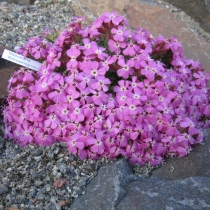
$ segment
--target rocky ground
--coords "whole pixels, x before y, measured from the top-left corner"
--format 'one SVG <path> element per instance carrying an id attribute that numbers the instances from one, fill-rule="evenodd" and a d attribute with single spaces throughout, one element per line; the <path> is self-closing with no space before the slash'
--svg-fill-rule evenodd
<path id="1" fill-rule="evenodd" d="M 95 161 L 89 160 L 81 161 L 76 157 L 69 154 L 65 144 L 56 144 L 50 147 L 40 148 L 33 146 L 28 146 L 22 149 L 11 141 L 3 139 L 4 131 L 2 120 L 0 123 L 0 210 L 9 209 L 46 209 L 48 210 L 69 209 L 74 199 L 79 196 L 85 194 L 85 187 L 97 174 L 100 167 L 111 163 L 105 159 Z M 9 4 L 6 2 L 0 2 L 0 17 L 1 21 L 0 32 L 0 45 L 7 46 L 14 49 L 22 45 L 26 42 L 27 38 L 41 33 L 46 27 L 51 28 L 57 27 L 62 28 L 66 25 L 75 14 L 72 6 L 75 2 L 70 0 L 68 1 L 61 0 L 55 1 L 48 0 L 46 1 L 36 1 L 34 5 L 25 6 L 23 5 Z M 151 0 L 151 3 L 157 3 L 161 6 L 167 8 L 176 14 L 178 18 L 190 24 L 192 28 L 208 40 L 210 35 L 198 27 L 199 25 L 181 11 L 168 4 L 158 0 Z M 153 169 L 151 166 L 140 167 L 132 167 L 133 172 L 138 176 L 148 177 Z"/>

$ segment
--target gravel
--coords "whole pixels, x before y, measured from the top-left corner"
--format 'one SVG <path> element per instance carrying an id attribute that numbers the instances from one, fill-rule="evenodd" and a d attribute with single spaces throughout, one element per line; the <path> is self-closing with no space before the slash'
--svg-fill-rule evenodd
<path id="1" fill-rule="evenodd" d="M 6 2 L 0 2 L 0 17 L 1 21 L 0 34 L 1 34 L 0 39 L 0 45 L 9 47 L 13 49 L 18 46 L 22 46 L 26 42 L 29 37 L 36 36 L 40 34 L 47 28 L 53 29 L 56 28 L 64 28 L 70 21 L 74 13 L 72 9 L 72 1 L 59 1 L 55 4 L 53 4 L 49 1 L 36 1 L 34 5 L 25 6 L 21 6 L 16 4 L 9 4 Z"/>
<path id="2" fill-rule="evenodd" d="M 2 121 L 0 124 L 0 210 L 8 208 L 25 209 L 34 209 L 39 210 L 43 209 L 50 210 L 69 209 L 73 199 L 85 193 L 85 187 L 97 174 L 100 167 L 111 162 L 104 158 L 97 161 L 88 159 L 83 161 L 79 160 L 76 156 L 71 155 L 68 151 L 65 143 L 57 143 L 49 147 L 39 147 L 31 145 L 21 148 L 13 142 L 3 138 L 4 129 Z M 14 49 L 18 46 L 24 45 L 28 37 L 36 36 L 45 30 L 45 28 L 64 28 L 75 14 L 71 7 L 72 3 L 71 1 L 58 0 L 56 4 L 51 0 L 45 1 L 36 1 L 34 5 L 26 6 L 11 4 L 4 2 L 0 2 L 0 17 L 1 21 L 0 32 L 0 45 L 6 46 Z M 136 175 L 148 177 L 153 168 L 147 164 L 145 167 L 133 166 L 133 170 Z M 178 15 L 180 19 L 188 17 L 175 8 L 161 1 L 154 1 L 171 10 Z M 186 21 L 194 27 L 192 21 L 189 17 Z"/>

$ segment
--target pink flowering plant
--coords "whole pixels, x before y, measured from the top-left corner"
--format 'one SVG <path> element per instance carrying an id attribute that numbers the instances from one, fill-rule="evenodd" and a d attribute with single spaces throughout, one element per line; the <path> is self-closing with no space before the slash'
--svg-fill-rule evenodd
<path id="1" fill-rule="evenodd" d="M 23 146 L 30 144 L 34 144 L 42 146 L 48 146 L 58 141 L 67 143 L 69 152 L 83 159 L 88 158 L 95 159 L 106 157 L 111 159 L 121 156 L 125 157 L 133 164 L 143 165 L 149 163 L 154 166 L 163 162 L 165 156 L 177 156 L 182 157 L 190 153 L 194 145 L 203 142 L 203 128 L 208 128 L 210 124 L 210 110 L 209 99 L 210 91 L 207 85 L 210 76 L 204 72 L 202 65 L 198 62 L 184 58 L 182 46 L 175 38 L 166 39 L 162 36 L 155 38 L 145 29 L 139 28 L 133 31 L 129 30 L 127 21 L 115 12 L 109 13 L 107 12 L 93 22 L 92 26 L 82 26 L 83 18 L 75 18 L 63 31 L 53 31 L 47 30 L 38 37 L 29 38 L 25 46 L 18 49 L 18 53 L 43 63 L 38 72 L 25 68 L 19 68 L 9 81 L 8 88 L 9 92 L 6 106 L 4 108 L 5 138 L 13 139 L 17 143 Z"/>

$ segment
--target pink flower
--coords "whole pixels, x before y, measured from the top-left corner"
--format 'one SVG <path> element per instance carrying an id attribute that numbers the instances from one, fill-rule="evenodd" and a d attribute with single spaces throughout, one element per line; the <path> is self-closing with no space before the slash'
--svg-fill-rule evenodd
<path id="1" fill-rule="evenodd" d="M 104 76 L 107 70 L 104 68 L 100 68 L 99 63 L 100 62 L 94 61 L 89 61 L 84 67 L 83 72 L 90 75 L 95 78 L 95 77 L 100 76 Z"/>
<path id="2" fill-rule="evenodd" d="M 118 62 L 118 64 L 123 68 L 120 68 L 117 72 L 118 76 L 122 77 L 122 78 L 126 79 L 130 76 L 128 75 L 132 75 L 134 71 L 132 68 L 133 66 L 133 62 L 130 60 L 129 59 L 126 63 L 124 59 L 120 59 Z"/>
<path id="3" fill-rule="evenodd" d="M 89 84 L 91 80 L 90 75 L 89 74 L 85 74 L 82 72 L 76 75 L 76 79 L 78 82 L 78 87 L 80 90 L 84 90 L 88 85 L 89 87 Z"/>
<path id="4" fill-rule="evenodd" d="M 153 81 L 155 79 L 155 75 L 156 71 L 157 71 L 156 66 L 154 62 L 155 61 L 149 61 L 148 64 L 144 61 L 143 61 L 139 64 L 142 66 L 141 73 L 142 75 L 146 76 L 146 77 L 149 81 Z"/>
<path id="5" fill-rule="evenodd" d="M 101 60 L 103 60 L 107 57 L 109 57 L 107 56 L 109 55 L 104 52 L 102 52 L 106 50 L 106 49 L 102 47 L 99 47 L 96 42 L 92 42 L 92 43 L 89 53 L 86 53 L 86 55 L 94 54 L 95 55 Z"/>
<path id="6" fill-rule="evenodd" d="M 78 66 L 78 62 L 77 59 L 80 54 L 81 54 L 80 50 L 76 49 L 78 48 L 71 47 L 68 51 L 67 49 L 67 54 L 70 58 L 69 62 L 67 64 L 67 70 L 70 70 L 72 68 L 76 68 Z"/>
<path id="7" fill-rule="evenodd" d="M 198 71 L 198 72 L 193 74 L 194 78 L 196 79 L 195 82 L 196 85 L 200 85 L 201 87 L 205 87 L 206 85 L 206 79 L 209 79 L 210 77 L 210 75 L 208 74 L 204 75 L 204 72 L 200 71 Z"/>
<path id="8" fill-rule="evenodd" d="M 55 58 L 57 58 L 57 56 L 59 56 L 57 49 L 56 49 L 52 47 L 51 47 L 49 51 L 48 52 L 47 61 L 50 63 L 52 63 Z"/>
<path id="9" fill-rule="evenodd" d="M 126 103 L 129 109 L 129 112 L 131 115 L 140 114 L 144 111 L 143 110 L 141 106 L 138 105 L 140 105 L 140 101 L 138 100 L 128 98 L 126 101 Z"/>
<path id="10" fill-rule="evenodd" d="M 140 49 L 139 46 L 136 45 L 132 42 L 131 41 L 123 51 L 123 54 L 126 56 L 135 56 L 136 54 L 139 50 Z"/>
<path id="11" fill-rule="evenodd" d="M 55 138 L 51 135 L 48 134 L 44 131 L 39 131 L 36 136 L 36 140 L 39 146 L 48 146 L 52 145 L 55 141 Z"/>
<path id="12" fill-rule="evenodd" d="M 95 138 L 88 139 L 87 141 L 89 145 L 93 145 L 90 148 L 91 151 L 97 154 L 101 154 L 103 153 L 105 149 L 103 140 L 102 140 L 104 132 L 100 131 L 96 131 L 95 136 Z"/>
<path id="13" fill-rule="evenodd" d="M 14 94 L 15 94 L 17 98 L 21 99 L 29 97 L 28 96 L 28 94 L 27 87 L 23 85 L 19 85 L 13 90 L 15 91 Z"/>
<path id="14" fill-rule="evenodd" d="M 100 35 L 100 33 L 98 29 L 101 27 L 103 21 L 101 18 L 97 19 L 96 19 L 91 27 L 90 26 L 88 31 L 90 35 L 91 40 L 93 37 L 98 37 L 96 36 Z"/>
<path id="15" fill-rule="evenodd" d="M 47 127 L 51 127 L 49 128 L 55 129 L 60 123 L 61 122 L 58 116 L 57 115 L 52 113 L 53 114 L 50 114 L 44 122 L 44 125 Z"/>
<path id="16" fill-rule="evenodd" d="M 121 80 L 118 82 L 119 86 L 115 86 L 114 89 L 114 91 L 118 93 L 118 92 L 127 94 L 129 88 L 130 82 L 131 81 L 125 80 Z"/>
<path id="17" fill-rule="evenodd" d="M 115 12 L 111 12 L 113 13 L 106 12 L 105 14 L 104 12 L 104 22 L 106 23 L 111 22 L 115 25 L 119 25 L 123 20 L 122 17 L 118 16 L 119 15 Z"/>
<path id="18" fill-rule="evenodd" d="M 117 30 L 116 28 L 113 28 L 111 31 L 111 33 L 114 34 L 113 37 L 115 41 L 123 42 L 125 39 L 126 38 L 127 38 L 130 33 L 127 29 L 126 31 L 123 26 L 118 26 Z"/>
<path id="19" fill-rule="evenodd" d="M 33 129 L 28 122 L 24 121 L 26 122 L 23 122 L 22 127 L 20 130 L 20 136 L 21 142 L 20 142 L 22 146 L 24 146 L 30 143 L 31 144 L 33 140 L 33 138 L 32 133 Z"/>
<path id="20" fill-rule="evenodd" d="M 85 145 L 84 142 L 79 141 L 78 139 L 78 135 L 75 135 L 71 140 L 67 140 L 68 147 L 68 151 L 73 154 L 77 154 L 79 148 L 81 150 L 83 149 Z"/>
<path id="21" fill-rule="evenodd" d="M 141 166 L 143 166 L 145 164 L 144 155 L 144 150 L 143 150 L 133 153 L 132 154 L 130 158 L 129 157 L 129 161 L 132 165 L 139 164 Z"/>
<path id="22" fill-rule="evenodd" d="M 119 42 L 111 39 L 110 38 L 108 42 L 109 50 L 112 52 L 120 52 L 121 49 L 119 48 L 125 48 L 126 47 L 126 43 L 124 42 Z"/>
<path id="23" fill-rule="evenodd" d="M 65 121 L 69 120 L 70 114 L 70 109 L 68 103 L 64 103 L 60 104 L 57 106 L 55 111 L 56 111 L 58 116 L 59 116 L 61 120 L 67 122 Z"/>
<path id="24" fill-rule="evenodd" d="M 70 119 L 73 121 L 80 122 L 84 120 L 83 110 L 84 109 L 80 108 L 80 103 L 77 101 L 73 101 L 72 104 L 72 113 L 70 115 Z"/>
<path id="25" fill-rule="evenodd" d="M 92 88 L 96 90 L 100 90 L 98 91 L 103 90 L 104 92 L 108 91 L 109 84 L 111 83 L 109 79 L 102 76 L 101 76 L 97 77 L 97 78 L 96 82 L 92 84 Z"/>

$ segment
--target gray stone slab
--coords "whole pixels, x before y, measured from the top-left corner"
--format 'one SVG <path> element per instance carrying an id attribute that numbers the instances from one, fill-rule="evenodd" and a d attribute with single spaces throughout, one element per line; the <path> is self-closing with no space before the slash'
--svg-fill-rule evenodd
<path id="1" fill-rule="evenodd" d="M 204 133 L 204 140 L 203 144 L 196 145 L 192 151 L 189 155 L 182 158 L 168 158 L 166 159 L 166 163 L 162 166 L 153 171 L 153 174 L 161 179 L 168 180 L 173 180 L 186 178 L 190 177 L 201 176 L 206 176 L 210 177 L 210 130 L 206 130 Z"/>
<path id="2" fill-rule="evenodd" d="M 135 181 L 129 184 L 125 187 L 126 195 L 116 207 L 115 209 L 118 210 L 164 210 L 210 210 L 210 177 L 194 177 L 181 180 L 169 181 L 163 181 L 156 179 L 149 179 L 141 181 Z"/>

